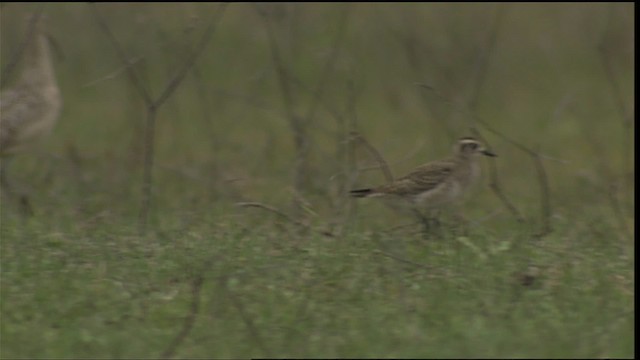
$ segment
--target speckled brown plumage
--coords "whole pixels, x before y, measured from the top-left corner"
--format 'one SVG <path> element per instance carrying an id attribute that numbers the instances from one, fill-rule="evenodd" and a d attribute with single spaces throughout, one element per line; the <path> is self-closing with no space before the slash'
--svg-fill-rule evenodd
<path id="1" fill-rule="evenodd" d="M 49 45 L 45 30 L 45 20 L 43 15 L 36 15 L 33 25 L 34 27 L 22 58 L 22 69 L 18 80 L 15 85 L 3 90 L 0 94 L 0 156 L 11 155 L 20 152 L 42 137 L 50 133 L 58 118 L 62 103 L 61 97 L 51 60 Z"/>
<path id="2" fill-rule="evenodd" d="M 408 174 L 388 184 L 372 188 L 353 190 L 349 193 L 355 197 L 364 197 L 391 196 L 401 198 L 421 207 L 436 207 L 456 200 L 475 182 L 480 175 L 480 165 L 478 161 L 479 155 L 497 156 L 483 147 L 479 141 L 469 136 L 458 140 L 454 146 L 454 154 L 446 159 L 434 161 L 420 166 Z"/>

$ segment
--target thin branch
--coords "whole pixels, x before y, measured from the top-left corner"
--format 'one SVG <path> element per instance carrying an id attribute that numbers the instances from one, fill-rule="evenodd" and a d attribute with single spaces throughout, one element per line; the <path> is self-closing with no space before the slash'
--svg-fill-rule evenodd
<path id="1" fill-rule="evenodd" d="M 486 215 L 476 220 L 471 220 L 469 226 L 470 228 L 478 226 L 484 222 L 494 217 L 502 212 L 502 210 L 501 209 L 497 209 L 493 211 L 488 213 L 488 215 Z"/>
<path id="2" fill-rule="evenodd" d="M 350 136 L 350 140 L 361 144 L 371 153 L 379 164 L 383 172 L 388 183 L 395 181 L 388 165 L 382 156 L 375 147 L 370 144 L 361 134 L 355 131 L 351 131 L 349 134 Z"/>
<path id="3" fill-rule="evenodd" d="M 281 92 L 287 117 L 292 125 L 296 122 L 298 117 L 293 110 L 293 97 L 292 92 L 288 78 L 289 76 L 284 63 L 276 37 L 272 22 L 267 11 L 258 4 L 253 4 L 254 9 L 260 16 L 265 24 L 267 34 L 269 41 L 272 59 L 273 63 L 276 68 L 277 77 Z"/>
<path id="4" fill-rule="evenodd" d="M 615 3 L 611 3 L 609 6 L 609 11 L 607 17 L 606 26 L 603 34 L 601 37 L 600 41 L 597 45 L 597 50 L 605 72 L 606 77 L 610 85 L 613 98 L 616 103 L 620 118 L 626 130 L 631 126 L 632 119 L 626 106 L 621 88 L 616 78 L 610 56 L 608 56 L 606 46 L 607 35 L 612 31 L 612 21 Z"/>
<path id="5" fill-rule="evenodd" d="M 450 79 L 451 77 L 448 67 L 434 56 L 427 56 L 421 57 L 420 52 L 431 54 L 435 53 L 432 41 L 421 41 L 416 34 L 420 32 L 414 26 L 415 21 L 411 21 L 407 16 L 408 12 L 401 12 L 405 24 L 411 24 L 411 27 L 403 26 L 401 30 L 395 30 L 392 26 L 388 29 L 402 46 L 406 58 L 415 78 L 424 78 L 423 69 L 439 69 L 433 76 L 441 75 L 443 78 Z M 430 119 L 434 119 L 437 124 L 443 128 L 450 140 L 455 138 L 454 131 L 451 126 L 451 122 L 445 121 L 438 121 L 441 117 L 433 105 L 425 92 L 419 92 L 422 98 L 423 109 L 428 113 Z"/>
<path id="6" fill-rule="evenodd" d="M 253 6 L 256 12 L 264 22 L 268 39 L 272 61 L 275 68 L 278 84 L 282 98 L 285 114 L 292 132 L 295 149 L 295 156 L 292 185 L 295 193 L 300 193 L 307 183 L 309 174 L 308 163 L 309 145 L 308 124 L 305 119 L 298 115 L 294 109 L 295 104 L 294 97 L 294 93 L 289 79 L 291 76 L 288 70 L 282 53 L 276 37 L 276 31 L 275 26 L 267 10 L 261 4 L 254 4 Z M 301 209 L 301 207 L 294 198 L 292 202 L 294 208 Z M 279 6 L 274 3 L 269 6 Z"/>
<path id="7" fill-rule="evenodd" d="M 350 7 L 349 3 L 345 3 L 346 9 L 342 12 L 338 23 L 338 27 L 331 49 L 330 53 L 324 66 L 320 73 L 320 77 L 312 97 L 311 103 L 307 112 L 305 119 L 306 122 L 311 123 L 317 112 L 318 106 L 320 104 L 331 73 L 334 68 L 335 63 L 345 37 L 350 11 Z"/>
<path id="8" fill-rule="evenodd" d="M 166 86 L 158 98 L 152 103 L 148 105 L 148 109 L 147 126 L 145 130 L 145 150 L 143 173 L 143 196 L 142 205 L 140 213 L 140 221 L 142 233 L 146 232 L 146 228 L 149 218 L 151 207 L 153 180 L 153 168 L 155 157 L 155 126 L 156 112 L 174 92 L 180 84 L 194 64 L 200 54 L 202 54 L 208 43 L 228 5 L 227 3 L 222 3 L 210 22 L 208 26 L 197 45 L 196 50 L 191 53 L 182 68 L 178 70 L 173 78 L 169 80 Z"/>
<path id="9" fill-rule="evenodd" d="M 541 228 L 537 236 L 541 237 L 551 232 L 551 213 L 552 215 L 550 188 L 547 175 L 540 155 L 540 149 L 544 136 L 542 136 L 530 154 L 533 157 L 539 181 L 541 200 L 540 198 Z M 571 94 L 566 94 L 559 102 L 549 118 L 549 120 L 546 125 L 556 122 L 562 112 L 566 109 L 572 98 Z"/>
<path id="10" fill-rule="evenodd" d="M 541 229 L 536 235 L 537 237 L 541 237 L 547 234 L 551 231 L 550 219 L 551 215 L 550 200 L 550 193 L 548 179 L 545 168 L 539 153 L 515 141 L 498 131 L 494 129 L 483 120 L 476 116 L 476 121 L 488 131 L 508 142 L 531 157 L 535 167 L 541 192 Z M 482 137 L 478 134 L 480 138 Z"/>
<path id="11" fill-rule="evenodd" d="M 357 103 L 360 93 L 356 91 L 353 76 L 350 76 L 346 82 L 347 91 L 346 102 L 346 116 L 333 115 L 337 121 L 339 130 L 336 155 L 344 176 L 344 182 L 339 187 L 338 202 L 338 206 L 335 212 L 338 220 L 338 224 L 336 232 L 339 235 L 343 233 L 345 227 L 355 210 L 357 205 L 355 201 L 349 201 L 348 196 L 345 196 L 352 188 L 358 174 L 356 167 L 355 147 L 349 134 L 356 131 L 358 115 L 357 110 Z"/>
<path id="12" fill-rule="evenodd" d="M 304 222 L 299 220 L 292 217 L 280 210 L 274 207 L 264 204 L 257 202 L 237 202 L 235 205 L 243 207 L 249 207 L 260 208 L 271 212 L 276 214 L 286 220 L 296 225 L 305 229 L 309 229 L 314 230 L 319 233 L 325 236 L 333 237 L 334 236 L 331 232 L 323 230 L 318 230 L 312 229 L 310 225 Z"/>
<path id="13" fill-rule="evenodd" d="M 124 66 L 131 83 L 132 83 L 138 92 L 142 97 L 147 106 L 153 104 L 151 96 L 132 66 L 130 62 L 129 57 L 118 41 L 98 9 L 96 3 L 89 3 L 92 13 L 98 24 L 107 37 L 114 48 L 121 62 Z"/>
<path id="14" fill-rule="evenodd" d="M 125 71 L 128 66 L 133 66 L 143 58 L 141 57 L 135 57 L 135 58 L 127 61 L 127 65 L 124 65 L 108 74 L 95 80 L 93 80 L 81 86 L 83 88 L 91 87 L 105 81 L 110 80 L 116 77 L 120 74 Z"/>
<path id="15" fill-rule="evenodd" d="M 602 147 L 597 140 L 595 136 L 592 132 L 592 127 L 588 126 L 584 122 L 580 122 L 583 133 L 590 146 L 589 147 L 594 153 L 593 157 L 596 161 L 597 168 L 604 178 L 606 182 L 610 184 L 609 186 L 598 186 L 604 193 L 609 203 L 611 210 L 616 222 L 618 223 L 619 231 L 628 239 L 633 239 L 631 227 L 627 222 L 626 218 L 615 192 L 615 177 L 608 163 L 602 156 L 601 151 Z"/>
<path id="16" fill-rule="evenodd" d="M 414 148 L 398 158 L 391 161 L 385 163 L 393 165 L 398 165 L 406 162 L 412 159 L 425 145 L 425 141 L 419 140 Z M 380 169 L 382 167 L 379 165 L 369 165 L 371 166 L 355 167 L 354 165 L 353 169 L 355 169 L 359 172 L 363 172 Z M 332 176 L 336 176 L 336 174 Z"/>
<path id="17" fill-rule="evenodd" d="M 177 71 L 173 78 L 171 78 L 162 92 L 153 104 L 159 106 L 167 100 L 177 88 L 183 80 L 195 62 L 203 52 L 210 40 L 221 20 L 222 16 L 223 16 L 228 5 L 228 3 L 221 3 L 218 8 L 205 31 L 200 40 L 196 45 L 196 49 L 189 56 L 182 67 Z"/>
<path id="18" fill-rule="evenodd" d="M 203 34 L 194 51 L 189 54 L 184 64 L 167 83 L 160 95 L 154 100 L 142 83 L 130 63 L 129 58 L 115 37 L 104 19 L 98 10 L 92 2 L 91 7 L 94 17 L 111 42 L 126 70 L 131 82 L 143 98 L 147 109 L 144 136 L 144 154 L 141 209 L 139 215 L 140 233 L 146 233 L 151 207 L 153 184 L 153 169 L 155 157 L 155 132 L 157 111 L 176 90 L 205 48 L 221 19 L 228 4 L 223 2 L 214 14 Z"/>
<path id="19" fill-rule="evenodd" d="M 503 191 L 502 188 L 497 171 L 497 167 L 495 161 L 489 158 L 490 179 L 490 183 L 489 185 L 492 190 L 501 201 L 506 208 L 508 209 L 518 222 L 524 222 L 524 218 L 519 211 L 515 206 L 509 199 Z M 479 134 L 477 131 L 473 134 L 486 143 L 486 141 Z"/>
<path id="20" fill-rule="evenodd" d="M 502 4 L 498 4 L 497 10 L 487 42 L 478 55 L 475 70 L 475 82 L 469 97 L 467 107 L 470 113 L 475 113 L 478 100 L 480 96 L 481 90 L 484 84 L 490 61 L 496 46 L 500 28 L 506 13 L 506 5 Z M 500 198 L 503 203 L 516 218 L 520 222 L 524 221 L 523 217 L 506 195 L 502 189 L 499 179 L 495 159 L 489 159 L 490 175 L 490 186 L 494 193 Z M 475 121 L 477 117 L 471 115 L 470 120 L 470 128 L 473 134 L 478 137 L 490 148 L 491 146 L 487 140 L 483 138 L 477 130 Z"/>
<path id="21" fill-rule="evenodd" d="M 294 313 L 293 319 L 292 323 L 295 325 L 288 327 L 287 333 L 283 337 L 284 342 L 281 351 L 284 352 L 287 350 L 285 346 L 292 343 L 292 340 L 296 334 L 300 334 L 300 329 L 297 325 L 304 320 L 308 310 L 310 301 L 313 297 L 312 288 L 322 282 L 322 277 L 312 277 L 303 284 L 304 285 L 298 287 L 301 294 L 306 292 L 307 296 L 303 296 L 301 301 Z M 303 335 L 306 340 L 309 337 Z"/>
<path id="22" fill-rule="evenodd" d="M 535 166 L 541 193 L 540 197 L 541 227 L 539 231 L 536 235 L 538 237 L 542 237 L 548 234 L 552 231 L 551 222 L 551 216 L 552 212 L 551 209 L 550 190 L 547 173 L 537 152 L 532 155 Z"/>
<path id="23" fill-rule="evenodd" d="M 272 353 L 269 348 L 264 341 L 253 320 L 249 315 L 243 303 L 237 295 L 229 288 L 226 278 L 222 280 L 222 285 L 233 305 L 238 312 L 248 331 L 250 336 L 261 350 L 263 351 L 267 358 L 272 358 Z"/>
<path id="24" fill-rule="evenodd" d="M 200 310 L 200 303 L 202 287 L 204 280 L 204 275 L 209 266 L 207 266 L 192 280 L 191 292 L 192 296 L 189 310 L 183 321 L 183 325 L 182 328 L 162 353 L 160 357 L 165 359 L 169 358 L 173 358 L 178 347 L 183 343 L 190 333 L 193 328 Z"/>
<path id="25" fill-rule="evenodd" d="M 293 93 L 291 86 L 287 69 L 277 41 L 274 26 L 268 13 L 260 4 L 253 4 L 254 8 L 264 22 L 271 52 L 272 61 L 275 67 L 279 87 L 284 107 L 285 114 L 292 132 L 295 149 L 295 158 L 293 174 L 293 191 L 299 193 L 305 185 L 308 174 L 307 164 L 308 146 L 308 140 L 307 127 L 303 120 L 294 110 L 294 104 Z M 300 208 L 294 197 L 293 202 L 294 208 Z"/>
<path id="26" fill-rule="evenodd" d="M 432 270 L 437 269 L 433 266 L 431 266 L 415 262 L 405 259 L 399 257 L 395 255 L 379 250 L 373 250 L 374 254 L 382 255 L 382 256 L 407 264 L 427 270 Z"/>
<path id="27" fill-rule="evenodd" d="M 284 219 L 299 226 L 306 227 L 308 226 L 301 221 L 293 218 L 280 210 L 274 207 L 257 202 L 239 202 L 235 205 L 243 207 L 252 207 L 264 209 L 274 213 L 278 215 Z"/>
<path id="28" fill-rule="evenodd" d="M 633 133 L 632 129 L 633 123 L 632 115 L 626 106 L 621 87 L 615 75 L 614 68 L 611 57 L 608 53 L 606 47 L 607 36 L 612 32 L 612 27 L 614 11 L 614 4 L 609 4 L 609 9 L 606 21 L 606 25 L 597 47 L 597 51 L 603 67 L 606 78 L 610 86 L 612 96 L 621 120 L 622 140 L 622 172 L 624 173 L 626 164 L 631 164 L 630 157 L 633 152 L 632 145 L 630 139 Z M 612 184 L 606 191 L 613 212 L 617 220 L 622 231 L 627 238 L 632 238 L 631 232 L 626 220 L 615 191 L 614 176 L 608 166 L 604 161 L 600 161 L 604 174 L 608 175 L 608 181 Z M 633 168 L 628 172 L 633 174 Z"/>
<path id="29" fill-rule="evenodd" d="M 632 231 L 630 230 L 630 226 L 627 221 L 623 210 L 618 198 L 616 195 L 616 188 L 615 184 L 611 184 L 606 190 L 606 193 L 609 200 L 610 205 L 612 212 L 617 220 L 619 228 L 627 239 L 633 239 Z"/>
<path id="30" fill-rule="evenodd" d="M 151 209 L 152 194 L 153 186 L 153 171 L 155 156 L 155 133 L 157 108 L 153 103 L 147 107 L 147 115 L 144 132 L 144 149 L 143 170 L 142 193 L 142 198 L 141 209 L 139 215 L 139 219 L 140 229 L 142 234 L 146 233 L 147 226 Z"/>
<path id="31" fill-rule="evenodd" d="M 506 9 L 506 4 L 502 3 L 497 5 L 496 15 L 495 15 L 491 30 L 485 47 L 483 47 L 478 56 L 475 66 L 475 81 L 474 86 L 471 91 L 470 97 L 468 103 L 468 108 L 475 112 L 478 99 L 479 99 L 482 87 L 484 84 L 490 61 L 495 49 L 500 28 L 505 17 Z"/>

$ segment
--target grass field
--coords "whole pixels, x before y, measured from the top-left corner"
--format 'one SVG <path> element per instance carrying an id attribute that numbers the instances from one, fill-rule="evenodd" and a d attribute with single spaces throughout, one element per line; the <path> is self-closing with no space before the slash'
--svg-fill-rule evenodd
<path id="1" fill-rule="evenodd" d="M 53 134 L 31 151 L 13 158 L 10 177 L 28 197 L 34 214 L 23 216 L 18 203 L 3 195 L 0 216 L 0 358 L 243 358 L 256 357 L 355 358 L 630 358 L 634 356 L 634 247 L 634 4 L 287 4 L 273 5 L 229 4 L 222 13 L 220 4 L 68 4 L 44 4 L 56 50 L 54 60 L 65 107 Z M 426 238 L 416 220 L 395 212 L 372 199 L 350 200 L 346 190 L 385 182 L 378 160 L 349 134 L 355 130 L 383 157 L 396 177 L 420 164 L 447 155 L 454 139 L 474 131 L 478 131 L 500 157 L 483 162 L 483 180 L 464 203 L 465 226 L 445 218 L 440 231 Z M 3 3 L 0 12 L 0 58 L 3 72 L 25 35 L 25 16 L 41 5 Z M 155 103 L 172 79 L 182 80 L 166 99 Z M 495 183 L 517 213 L 513 213 L 488 185 Z M 117 48 L 134 64 L 124 67 Z M 206 38 L 211 20 L 216 22 L 215 30 Z M 130 70 L 141 82 L 136 88 Z"/>

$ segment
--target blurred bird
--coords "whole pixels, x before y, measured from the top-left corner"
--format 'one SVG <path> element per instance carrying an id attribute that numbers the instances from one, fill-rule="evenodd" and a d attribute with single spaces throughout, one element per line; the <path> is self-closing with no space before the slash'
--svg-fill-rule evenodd
<path id="1" fill-rule="evenodd" d="M 46 32 L 45 17 L 41 14 L 35 14 L 30 18 L 31 36 L 27 39 L 22 61 L 22 69 L 16 84 L 0 92 L 0 158 L 2 162 L 0 166 L 0 178 L 2 187 L 8 190 L 9 186 L 7 175 L 7 161 L 9 157 L 27 149 L 38 140 L 50 133 L 58 118 L 62 105 L 62 101 L 51 59 L 51 53 Z"/>
<path id="2" fill-rule="evenodd" d="M 470 186 L 479 178 L 481 168 L 478 160 L 480 155 L 495 157 L 494 153 L 485 148 L 479 141 L 472 137 L 462 137 L 454 145 L 453 155 L 446 159 L 434 161 L 420 166 L 410 173 L 388 184 L 379 187 L 351 190 L 350 195 L 357 198 L 370 197 L 380 197 L 401 199 L 409 203 L 412 209 L 420 214 L 420 209 L 435 209 L 459 199 Z"/>

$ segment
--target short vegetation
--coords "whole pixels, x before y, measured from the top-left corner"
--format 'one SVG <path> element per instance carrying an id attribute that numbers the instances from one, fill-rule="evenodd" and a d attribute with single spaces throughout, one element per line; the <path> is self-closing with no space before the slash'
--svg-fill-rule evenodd
<path id="1" fill-rule="evenodd" d="M 614 4 L 347 4 L 33 4 L 3 3 L 0 11 L 2 84 L 10 87 L 15 71 L 6 71 L 26 34 L 25 15 L 40 9 L 47 14 L 57 76 L 64 103 L 56 129 L 38 146 L 14 158 L 9 176 L 24 197 L 3 196 L 0 218 L 0 358 L 246 358 L 250 357 L 363 358 L 577 358 L 634 356 L 634 4 Z M 381 184 L 426 162 L 448 155 L 456 138 L 469 135 L 481 137 L 499 157 L 482 159 L 483 177 L 460 208 L 464 219 L 444 211 L 432 233 L 426 234 L 418 220 L 373 199 L 350 199 L 349 190 Z"/>

